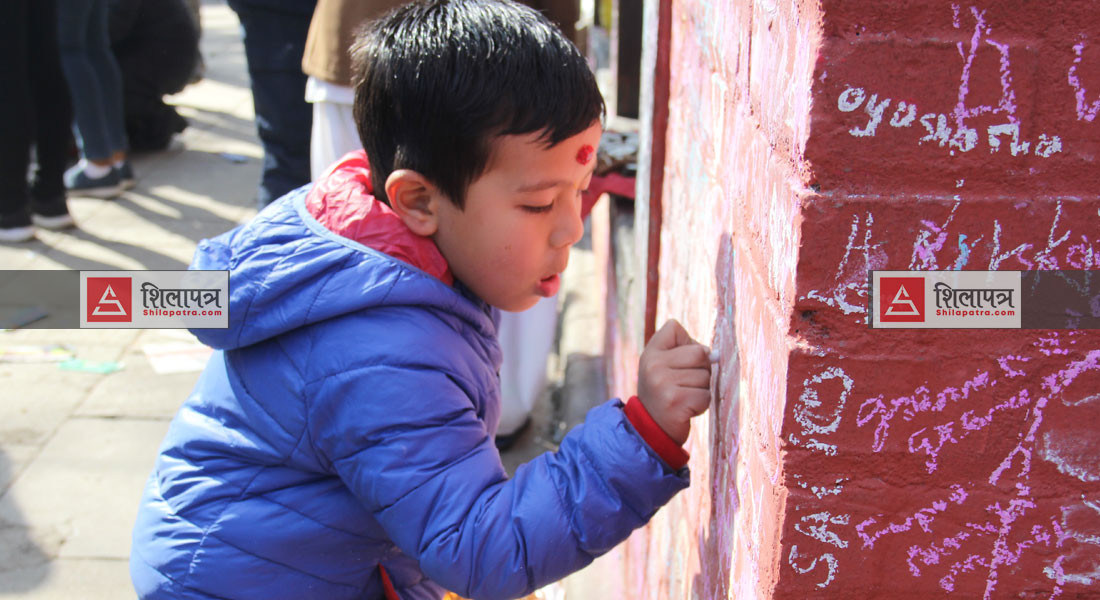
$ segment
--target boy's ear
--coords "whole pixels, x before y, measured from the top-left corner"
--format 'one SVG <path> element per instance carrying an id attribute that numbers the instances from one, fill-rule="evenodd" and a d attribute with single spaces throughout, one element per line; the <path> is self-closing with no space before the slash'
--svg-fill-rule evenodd
<path id="1" fill-rule="evenodd" d="M 400 169 L 392 172 L 386 180 L 385 189 L 391 207 L 411 231 L 421 236 L 428 237 L 434 235 L 438 227 L 438 205 L 440 195 L 438 189 L 420 173 L 406 169 Z"/>

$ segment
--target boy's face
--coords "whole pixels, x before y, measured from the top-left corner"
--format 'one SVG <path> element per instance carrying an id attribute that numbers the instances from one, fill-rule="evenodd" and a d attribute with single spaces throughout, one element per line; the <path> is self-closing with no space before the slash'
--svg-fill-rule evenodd
<path id="1" fill-rule="evenodd" d="M 485 172 L 468 187 L 464 211 L 446 201 L 438 203 L 438 229 L 433 237 L 455 276 L 486 302 L 503 310 L 520 311 L 530 308 L 541 298 L 556 294 L 560 285 L 560 274 L 568 264 L 569 248 L 582 237 L 581 193 L 589 184 L 596 162 L 595 153 L 602 131 L 598 122 L 586 130 L 549 148 L 534 134 L 498 137 L 493 143 L 490 162 Z"/>

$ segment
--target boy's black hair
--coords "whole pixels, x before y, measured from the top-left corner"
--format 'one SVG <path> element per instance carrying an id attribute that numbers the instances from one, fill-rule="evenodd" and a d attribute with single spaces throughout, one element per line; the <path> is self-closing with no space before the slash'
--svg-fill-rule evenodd
<path id="1" fill-rule="evenodd" d="M 547 148 L 583 131 L 604 116 L 604 104 L 594 77 L 581 53 L 552 23 L 532 9 L 508 0 L 436 0 L 409 3 L 366 26 L 353 46 L 355 99 L 353 113 L 370 164 L 375 197 L 389 204 L 384 187 L 389 174 L 398 169 L 413 169 L 428 178 L 461 209 L 464 205 L 466 188 L 487 168 L 493 137 L 540 132 Z"/>

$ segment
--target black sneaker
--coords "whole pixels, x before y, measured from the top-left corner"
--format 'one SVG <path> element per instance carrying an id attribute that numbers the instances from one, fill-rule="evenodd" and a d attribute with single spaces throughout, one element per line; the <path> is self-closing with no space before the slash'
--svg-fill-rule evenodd
<path id="1" fill-rule="evenodd" d="M 26 226 L 5 228 L 0 226 L 0 242 L 7 242 L 12 243 L 29 241 L 35 238 L 34 229 L 30 224 Z"/>
<path id="2" fill-rule="evenodd" d="M 32 199 L 31 204 L 31 222 L 38 227 L 50 230 L 60 230 L 74 227 L 75 223 L 68 210 L 66 197 L 62 195 L 48 200 Z"/>
<path id="3" fill-rule="evenodd" d="M 69 191 L 77 195 L 108 199 L 117 197 L 123 190 L 121 179 L 117 170 L 113 168 L 104 176 L 96 178 L 91 177 L 85 172 L 84 163 L 82 162 L 65 173 L 65 184 Z"/>
<path id="4" fill-rule="evenodd" d="M 132 189 L 135 185 L 135 180 L 132 168 L 130 163 L 128 160 L 119 165 L 112 168 L 118 174 L 121 187 L 124 190 Z"/>
<path id="5" fill-rule="evenodd" d="M 75 227 L 75 221 L 69 213 L 63 213 L 65 214 L 46 216 L 47 215 L 32 214 L 31 218 L 34 225 L 41 228 L 49 230 L 61 230 Z"/>
<path id="6" fill-rule="evenodd" d="M 0 242 L 23 242 L 28 241 L 34 238 L 34 229 L 25 211 L 21 211 L 16 213 L 7 215 L 0 215 Z"/>

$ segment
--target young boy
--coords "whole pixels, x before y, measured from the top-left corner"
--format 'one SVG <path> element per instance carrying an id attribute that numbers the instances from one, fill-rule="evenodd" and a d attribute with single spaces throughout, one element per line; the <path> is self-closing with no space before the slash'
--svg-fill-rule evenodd
<path id="1" fill-rule="evenodd" d="M 652 338 L 639 364 L 639 399 L 602 403 L 564 439 L 558 452 L 541 455 L 507 478 L 492 440 L 499 413 L 497 309 L 520 311 L 557 291 L 570 246 L 581 237 L 580 196 L 592 175 L 603 105 L 593 78 L 578 50 L 537 13 L 509 1 L 437 0 L 401 7 L 368 29 L 357 44 L 356 116 L 366 151 L 349 155 L 314 186 L 293 192 L 238 229 L 200 244 L 193 267 L 231 270 L 230 328 L 194 332 L 217 351 L 173 422 L 145 491 L 133 536 L 130 573 L 140 598 L 438 599 L 448 590 L 473 598 L 514 598 L 573 572 L 619 543 L 689 482 L 683 449 L 692 418 L 709 405 L 709 352 L 671 321 Z"/>

